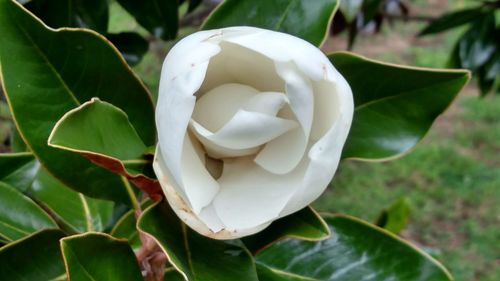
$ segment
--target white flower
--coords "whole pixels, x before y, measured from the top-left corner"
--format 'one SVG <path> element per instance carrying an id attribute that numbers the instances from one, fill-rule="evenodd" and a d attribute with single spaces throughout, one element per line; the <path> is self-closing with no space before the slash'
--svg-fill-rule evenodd
<path id="1" fill-rule="evenodd" d="M 324 191 L 334 175 L 351 124 L 353 112 L 353 98 L 350 86 L 319 49 L 303 40 L 287 34 L 250 27 L 231 27 L 222 29 L 197 32 L 183 39 L 172 48 L 163 64 L 156 115 L 159 142 L 156 153 L 154 168 L 169 203 L 178 216 L 189 226 L 201 234 L 218 239 L 231 239 L 253 234 L 265 228 L 273 221 L 306 207 Z"/>

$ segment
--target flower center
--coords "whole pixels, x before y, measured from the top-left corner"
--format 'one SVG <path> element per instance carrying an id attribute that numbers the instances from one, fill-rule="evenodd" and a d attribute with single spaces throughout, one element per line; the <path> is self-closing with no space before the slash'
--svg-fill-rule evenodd
<path id="1" fill-rule="evenodd" d="M 217 159 L 245 156 L 256 154 L 268 142 L 297 127 L 298 123 L 294 120 L 283 118 L 282 114 L 288 107 L 288 100 L 285 94 L 277 92 L 260 92 L 249 86 L 233 83 L 228 83 L 217 87 L 205 93 L 197 100 L 190 124 L 191 131 L 204 147 L 209 157 Z"/>

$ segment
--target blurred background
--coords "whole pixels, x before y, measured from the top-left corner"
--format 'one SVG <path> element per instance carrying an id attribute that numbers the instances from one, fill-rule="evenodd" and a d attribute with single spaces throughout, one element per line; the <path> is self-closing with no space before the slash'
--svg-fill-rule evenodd
<path id="1" fill-rule="evenodd" d="M 418 245 L 444 263 L 458 280 L 500 281 L 500 95 L 496 93 L 480 95 L 482 88 L 484 94 L 484 85 L 473 79 L 445 114 L 440 117 L 421 144 L 409 154 L 395 161 L 374 164 L 365 162 L 343 161 L 330 187 L 314 205 L 319 211 L 350 214 L 372 222 L 382 222 L 381 211 L 398 209 L 402 214 L 396 232 Z M 439 17 L 444 13 L 478 6 L 479 0 L 416 0 L 411 1 L 391 1 L 368 22 L 355 13 L 333 21 L 332 35 L 326 41 L 322 48 L 326 53 L 349 49 L 356 53 L 387 62 L 422 67 L 443 68 L 450 66 L 450 54 L 469 27 L 464 25 L 430 36 L 416 36 L 430 21 Z M 124 31 L 136 31 L 149 41 L 149 50 L 133 68 L 156 96 L 162 62 L 172 42 L 155 39 L 144 29 L 117 3 L 111 2 L 108 33 L 118 33 Z M 206 1 L 195 12 L 181 18 L 180 35 L 192 33 L 218 1 Z M 0 102 L 0 140 L 5 140 L 0 146 L 0 152 L 9 151 L 12 144 L 8 142 L 11 123 L 6 103 Z M 486 40 L 497 42 L 497 53 L 500 37 L 495 35 L 485 35 Z M 500 15 L 496 7 L 497 27 Z M 492 64 L 500 64 L 498 57 Z M 496 5 L 500 1 L 490 1 Z M 363 1 L 350 0 L 354 3 Z"/>

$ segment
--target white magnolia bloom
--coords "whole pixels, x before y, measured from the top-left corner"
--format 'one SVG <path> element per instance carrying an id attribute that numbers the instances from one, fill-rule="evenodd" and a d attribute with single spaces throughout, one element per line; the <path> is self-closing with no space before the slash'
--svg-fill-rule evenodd
<path id="1" fill-rule="evenodd" d="M 273 221 L 306 207 L 324 191 L 335 173 L 353 116 L 353 99 L 351 90 L 346 81 L 318 48 L 303 40 L 287 34 L 251 27 L 231 27 L 222 29 L 197 32 L 183 39 L 172 48 L 163 64 L 156 115 L 159 142 L 156 153 L 154 168 L 169 203 L 178 216 L 189 226 L 203 235 L 218 239 L 231 239 L 253 234 L 265 228 Z"/>

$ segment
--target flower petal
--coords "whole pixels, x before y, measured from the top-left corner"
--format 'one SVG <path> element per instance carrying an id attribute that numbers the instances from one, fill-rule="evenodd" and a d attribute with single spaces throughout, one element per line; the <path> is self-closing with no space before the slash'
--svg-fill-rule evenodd
<path id="1" fill-rule="evenodd" d="M 192 118 L 198 123 L 210 131 L 215 132 L 224 126 L 237 112 L 245 104 L 253 97 L 258 94 L 257 90 L 249 86 L 236 83 L 227 83 L 219 86 L 205 93 L 197 100 Z"/>
<path id="2" fill-rule="evenodd" d="M 286 94 L 290 102 L 290 107 L 301 126 L 306 137 L 309 138 L 311 128 L 313 119 L 314 99 L 311 82 L 305 77 L 299 71 L 292 62 L 281 63 L 277 62 L 276 67 L 277 72 L 284 81 L 285 79 L 286 86 L 285 88 Z"/>
<path id="3" fill-rule="evenodd" d="M 262 29 L 254 28 L 254 32 L 249 32 L 241 33 L 237 36 L 225 37 L 224 41 L 233 43 L 249 49 L 261 54 L 276 62 L 284 62 L 293 61 L 300 70 L 309 78 L 316 81 L 323 79 L 328 75 L 327 68 L 333 68 L 331 64 L 323 52 L 310 43 L 306 41 L 288 34 Z M 243 30 L 248 27 L 231 27 L 223 29 L 229 32 L 235 30 Z"/>
<path id="4" fill-rule="evenodd" d="M 231 149 L 245 149 L 257 147 L 298 126 L 298 124 L 294 121 L 272 116 L 257 112 L 252 112 L 244 110 L 239 110 L 227 124 L 215 133 L 210 132 L 195 121 L 191 121 L 192 127 L 203 142 L 206 140 L 218 146 Z"/>
<path id="5" fill-rule="evenodd" d="M 196 99 L 193 95 L 200 87 L 204 79 L 210 58 L 217 54 L 220 50 L 219 46 L 208 42 L 201 45 L 202 41 L 207 39 L 215 31 L 208 31 L 194 34 L 183 39 L 173 47 L 164 62 L 160 82 L 160 86 L 156 114 L 156 120 L 159 142 L 165 163 L 179 187 L 183 185 L 181 177 L 181 154 L 183 150 L 184 140 L 188 124 L 194 108 Z"/>
<path id="6" fill-rule="evenodd" d="M 223 41 L 219 43 L 222 51 L 212 58 L 207 71 L 207 75 L 199 92 L 206 92 L 218 86 L 229 83 L 238 83 L 248 85 L 260 91 L 266 91 L 283 92 L 284 88 L 283 80 L 276 74 L 274 67 L 274 62 L 267 57 L 250 49 L 234 44 Z M 216 40 L 214 37 L 212 40 Z"/>
<path id="7" fill-rule="evenodd" d="M 242 229 L 251 228 L 261 224 L 266 223 L 277 218 L 284 207 L 286 203 L 301 183 L 305 172 L 307 161 L 303 161 L 298 169 L 291 173 L 284 176 L 270 173 L 254 163 L 250 157 L 245 158 L 238 158 L 225 161 L 223 173 L 221 177 L 218 181 L 220 185 L 220 191 L 213 203 L 216 211 L 223 224 L 229 229 Z"/>
<path id="8" fill-rule="evenodd" d="M 286 84 L 286 94 L 289 100 L 290 107 L 295 117 L 299 122 L 301 126 L 302 132 L 292 131 L 275 139 L 268 143 L 255 159 L 255 162 L 265 169 L 277 174 L 284 174 L 288 173 L 296 167 L 305 153 L 313 121 L 314 111 L 314 97 L 312 87 L 310 80 L 300 73 L 293 62 L 276 62 L 276 68 L 277 72 Z"/>
<path id="9" fill-rule="evenodd" d="M 192 212 L 182 196 L 177 191 L 179 187 L 175 187 L 175 182 L 171 181 L 172 176 L 167 168 L 159 147 L 158 146 L 155 155 L 155 159 L 153 163 L 153 167 L 169 204 L 180 219 L 193 229 L 202 235 L 216 239 L 234 239 L 253 234 L 260 231 L 268 226 L 270 222 L 258 225 L 250 228 L 240 229 L 222 229 L 218 231 L 214 231 L 219 227 L 215 224 L 218 219 L 213 212 L 205 212 L 202 209 L 203 218 L 197 215 Z M 210 225 L 216 229 L 210 229 L 205 222 L 205 220 L 213 225 Z"/>
<path id="10" fill-rule="evenodd" d="M 254 161 L 264 169 L 274 174 L 283 175 L 290 172 L 297 166 L 304 154 L 308 143 L 304 135 L 302 128 L 299 127 L 289 131 L 265 144 L 264 148 L 258 153 Z"/>
<path id="11" fill-rule="evenodd" d="M 261 92 L 254 96 L 246 102 L 242 108 L 248 111 L 258 112 L 266 114 L 272 116 L 276 116 L 279 111 L 281 110 L 284 105 L 290 103 L 286 95 L 282 93 L 278 92 Z"/>
<path id="12" fill-rule="evenodd" d="M 210 204 L 219 190 L 219 183 L 213 178 L 205 167 L 204 162 L 199 157 L 193 145 L 193 141 L 188 135 L 184 139 L 184 143 L 182 157 L 182 175 L 183 189 L 192 208 L 195 213 L 199 214 L 202 208 Z"/>
<path id="13" fill-rule="evenodd" d="M 297 190 L 291 198 L 282 212 L 280 216 L 285 216 L 299 210 L 319 197 L 331 180 L 338 166 L 342 152 L 343 146 L 347 138 L 351 124 L 354 110 L 354 106 L 351 89 L 345 79 L 339 73 L 333 83 L 337 86 L 333 88 L 327 87 L 319 87 L 318 90 L 323 90 L 326 92 L 319 92 L 317 96 L 319 104 L 335 101 L 334 105 L 338 105 L 335 109 L 336 115 L 314 116 L 321 120 L 327 120 L 331 117 L 336 117 L 336 119 L 328 131 L 315 143 L 312 146 L 308 153 L 310 164 L 305 175 L 303 184 Z M 325 111 L 319 110 L 318 114 L 322 113 L 329 114 Z"/>

